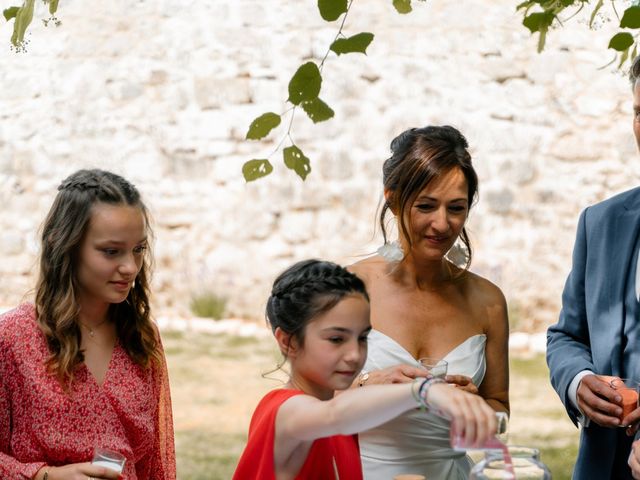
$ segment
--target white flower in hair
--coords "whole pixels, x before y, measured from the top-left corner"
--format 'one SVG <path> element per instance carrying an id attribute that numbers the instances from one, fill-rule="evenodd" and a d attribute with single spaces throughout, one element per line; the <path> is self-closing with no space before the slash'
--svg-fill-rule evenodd
<path id="1" fill-rule="evenodd" d="M 391 263 L 396 262 L 400 262 L 404 258 L 405 254 L 402 247 L 398 241 L 394 241 L 392 242 L 387 242 L 377 249 L 377 253 L 385 259 L 386 261 Z"/>

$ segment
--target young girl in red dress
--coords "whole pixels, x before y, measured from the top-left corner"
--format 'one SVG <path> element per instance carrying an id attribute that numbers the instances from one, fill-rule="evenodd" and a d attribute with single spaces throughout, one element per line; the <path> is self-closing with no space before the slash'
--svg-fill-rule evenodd
<path id="1" fill-rule="evenodd" d="M 248 442 L 234 474 L 234 480 L 344 479 L 354 480 L 363 479 L 356 434 L 385 422 L 404 412 L 418 407 L 434 409 L 451 418 L 454 432 L 459 432 L 474 445 L 492 437 L 496 428 L 495 414 L 482 398 L 452 387 L 438 379 L 417 378 L 413 383 L 368 386 L 348 390 L 364 364 L 367 353 L 367 336 L 370 330 L 368 297 L 364 284 L 358 277 L 336 264 L 315 260 L 307 260 L 293 265 L 276 279 L 266 307 L 267 318 L 279 347 L 290 368 L 290 378 L 285 387 L 268 393 L 257 406 L 251 421 Z M 345 391 L 335 396 L 337 390 Z"/>
<path id="2" fill-rule="evenodd" d="M 171 405 L 165 358 L 157 329 L 151 320 L 149 302 L 150 251 L 147 247 L 151 234 L 146 209 L 137 189 L 121 176 L 101 170 L 79 170 L 63 181 L 43 226 L 39 275 L 33 304 L 26 303 L 0 316 L 0 480 L 100 480 L 120 478 L 124 480 L 175 480 L 176 473 Z M 122 473 L 91 463 L 95 448 L 103 448 L 122 454 L 126 460 Z"/>

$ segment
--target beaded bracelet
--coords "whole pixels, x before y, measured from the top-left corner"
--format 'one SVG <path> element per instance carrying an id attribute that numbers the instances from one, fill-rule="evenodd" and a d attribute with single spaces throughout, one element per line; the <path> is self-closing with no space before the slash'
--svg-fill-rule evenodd
<path id="1" fill-rule="evenodd" d="M 428 379 L 421 384 L 419 391 L 420 396 L 423 400 L 426 406 L 428 406 L 428 393 L 431 387 L 435 384 L 444 384 L 446 383 L 444 379 L 437 377 Z"/>
<path id="2" fill-rule="evenodd" d="M 412 384 L 411 391 L 414 399 L 418 405 L 419 409 L 422 411 L 426 411 L 426 406 L 423 401 L 419 393 L 421 386 L 429 379 L 420 380 L 419 378 L 415 378 Z M 416 387 L 420 382 L 420 385 L 416 391 Z"/>
<path id="3" fill-rule="evenodd" d="M 412 392 L 414 397 L 423 411 L 429 407 L 428 402 L 428 393 L 432 385 L 440 383 L 447 383 L 441 378 L 432 377 L 422 380 L 416 394 L 414 387 L 419 380 L 416 379 L 412 388 Z"/>

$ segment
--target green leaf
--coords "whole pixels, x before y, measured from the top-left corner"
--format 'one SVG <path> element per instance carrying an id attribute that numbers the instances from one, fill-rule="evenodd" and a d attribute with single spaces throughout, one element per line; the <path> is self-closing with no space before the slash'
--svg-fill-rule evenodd
<path id="1" fill-rule="evenodd" d="M 318 7 L 321 15 L 324 20 L 329 21 L 334 21 L 338 19 L 341 15 L 347 11 L 348 4 L 347 0 L 318 0 Z"/>
<path id="2" fill-rule="evenodd" d="M 627 59 L 629 55 L 629 49 L 625 49 L 621 54 L 620 61 L 618 65 L 618 68 L 619 70 Z"/>
<path id="3" fill-rule="evenodd" d="M 304 102 L 301 105 L 303 109 L 314 123 L 317 123 L 328 120 L 334 116 L 334 111 L 323 101 L 319 98 L 317 98 L 312 100 Z"/>
<path id="4" fill-rule="evenodd" d="M 598 12 L 603 5 L 604 4 L 604 0 L 599 0 L 591 14 L 589 23 L 589 27 L 592 28 L 593 24 L 593 23 Z"/>
<path id="5" fill-rule="evenodd" d="M 522 9 L 527 10 L 536 4 L 537 3 L 533 0 L 525 0 L 525 1 L 516 6 L 516 11 Z"/>
<path id="6" fill-rule="evenodd" d="M 56 13 L 58 6 L 59 0 L 50 0 L 49 3 L 49 12 L 52 16 L 53 15 Z"/>
<path id="7" fill-rule="evenodd" d="M 393 0 L 393 5 L 399 14 L 407 14 L 411 12 L 412 10 L 411 4 L 411 0 Z"/>
<path id="8" fill-rule="evenodd" d="M 290 169 L 294 170 L 298 176 L 305 180 L 311 169 L 309 160 L 297 146 L 293 145 L 283 150 L 283 156 L 285 165 Z"/>
<path id="9" fill-rule="evenodd" d="M 537 48 L 537 52 L 540 53 L 543 51 L 545 45 L 547 30 L 548 32 L 548 27 L 542 27 L 539 32 L 539 36 Z"/>
<path id="10" fill-rule="evenodd" d="M 343 54 L 356 52 L 366 54 L 366 50 L 374 38 L 374 34 L 367 32 L 362 32 L 347 38 L 341 38 L 334 41 L 330 47 L 330 49 L 339 55 Z"/>
<path id="11" fill-rule="evenodd" d="M 295 105 L 298 105 L 304 101 L 312 100 L 318 97 L 321 88 L 322 78 L 319 70 L 316 64 L 312 62 L 308 62 L 300 66 L 290 81 L 288 88 L 289 94 L 288 100 Z"/>
<path id="12" fill-rule="evenodd" d="M 613 36 L 610 41 L 608 47 L 621 52 L 627 50 L 634 42 L 633 36 L 627 32 L 622 32 L 624 33 L 619 33 Z"/>
<path id="13" fill-rule="evenodd" d="M 273 128 L 277 127 L 281 122 L 281 116 L 272 112 L 268 112 L 261 115 L 253 120 L 246 135 L 246 139 L 258 140 L 267 136 Z"/>
<path id="14" fill-rule="evenodd" d="M 20 7 L 15 6 L 7 8 L 3 12 L 3 14 L 7 22 L 8 21 L 15 17 L 18 12 L 20 8 Z"/>
<path id="15" fill-rule="evenodd" d="M 273 171 L 273 167 L 270 162 L 266 159 L 252 159 L 244 164 L 242 168 L 242 172 L 246 182 L 254 181 L 262 177 L 269 175 Z"/>
<path id="16" fill-rule="evenodd" d="M 35 0 L 26 0 L 22 7 L 19 8 L 15 15 L 14 28 L 11 39 L 11 43 L 18 48 L 22 47 L 24 41 L 24 37 L 27 28 L 33 19 L 34 5 Z"/>
<path id="17" fill-rule="evenodd" d="M 633 29 L 640 28 L 640 6 L 631 6 L 625 10 L 622 18 L 620 24 L 620 28 L 629 28 Z"/>
<path id="18" fill-rule="evenodd" d="M 525 17 L 523 21 L 523 25 L 529 29 L 533 33 L 544 30 L 546 31 L 553 21 L 554 17 L 553 13 L 549 12 L 537 12 L 529 15 Z"/>

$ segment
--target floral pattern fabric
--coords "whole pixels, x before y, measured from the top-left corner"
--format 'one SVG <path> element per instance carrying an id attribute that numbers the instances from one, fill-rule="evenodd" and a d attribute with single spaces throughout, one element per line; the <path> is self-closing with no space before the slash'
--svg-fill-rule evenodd
<path id="1" fill-rule="evenodd" d="M 119 452 L 127 458 L 122 478 L 126 480 L 175 480 L 176 472 L 173 427 L 168 379 L 164 357 L 161 365 L 153 365 L 146 369 L 134 363 L 122 347 L 116 342 L 103 384 L 99 385 L 85 365 L 81 364 L 77 370 L 70 390 L 66 393 L 56 378 L 47 372 L 45 363 L 49 355 L 45 338 L 36 324 L 34 305 L 25 304 L 0 316 L 0 478 L 4 480 L 31 479 L 43 465 L 58 466 L 91 461 L 94 448 L 101 447 Z"/>

